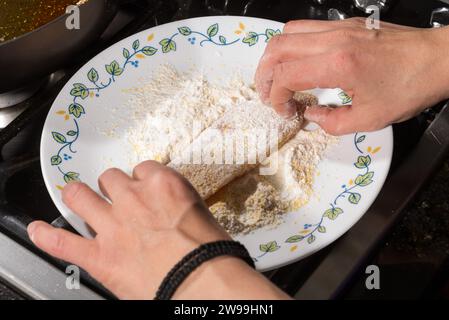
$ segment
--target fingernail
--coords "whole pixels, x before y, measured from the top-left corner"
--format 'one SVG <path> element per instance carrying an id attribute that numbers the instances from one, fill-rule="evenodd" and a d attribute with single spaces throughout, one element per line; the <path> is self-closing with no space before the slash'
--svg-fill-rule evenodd
<path id="1" fill-rule="evenodd" d="M 35 232 L 38 226 L 38 222 L 33 222 L 28 225 L 27 230 L 30 239 L 34 244 L 34 238 Z"/>
<path id="2" fill-rule="evenodd" d="M 296 101 L 295 101 L 292 99 L 287 102 L 284 105 L 281 111 L 280 110 L 280 114 L 283 118 L 288 120 L 293 118 L 297 116 L 297 112 L 298 110 Z"/>

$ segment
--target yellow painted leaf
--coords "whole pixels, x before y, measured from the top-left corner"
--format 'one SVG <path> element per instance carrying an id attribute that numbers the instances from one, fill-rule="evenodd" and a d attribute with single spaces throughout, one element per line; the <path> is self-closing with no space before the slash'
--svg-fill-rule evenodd
<path id="1" fill-rule="evenodd" d="M 62 110 L 60 110 L 56 112 L 56 114 L 61 115 L 67 114 L 66 113 L 66 111 Z"/>
<path id="2" fill-rule="evenodd" d="M 151 34 L 147 37 L 147 41 L 152 41 L 154 38 L 154 34 L 153 33 Z"/>
<path id="3" fill-rule="evenodd" d="M 238 35 L 242 33 L 242 31 L 241 30 L 237 30 L 236 29 L 235 34 L 239 34 Z"/>
<path id="4" fill-rule="evenodd" d="M 303 230 L 299 232 L 302 234 L 307 234 L 310 232 L 307 230 Z"/>
<path id="5" fill-rule="evenodd" d="M 350 179 L 348 184 L 351 185 L 353 184 L 353 180 L 351 179 Z"/>
<path id="6" fill-rule="evenodd" d="M 136 58 L 142 59 L 146 57 L 142 54 L 136 54 Z"/>
<path id="7" fill-rule="evenodd" d="M 243 30 L 245 29 L 245 25 L 241 22 L 239 23 L 239 27 L 242 31 Z"/>
<path id="8" fill-rule="evenodd" d="M 380 152 L 381 147 L 379 146 L 380 147 L 376 147 L 372 152 L 372 154 L 374 154 L 378 152 L 379 150 Z"/>
<path id="9" fill-rule="evenodd" d="M 59 190 L 63 190 L 63 187 L 59 185 L 56 185 L 56 188 Z"/>
<path id="10" fill-rule="evenodd" d="M 298 247 L 299 246 L 295 245 L 291 247 L 290 250 L 292 252 L 296 251 Z"/>
<path id="11" fill-rule="evenodd" d="M 64 118 L 66 121 L 69 120 L 70 116 L 69 118 L 69 115 L 66 114 Z"/>
<path id="12" fill-rule="evenodd" d="M 89 94 L 91 98 L 95 95 L 94 94 L 93 92 L 89 92 L 91 93 Z"/>
<path id="13" fill-rule="evenodd" d="M 370 154 L 372 150 L 372 148 L 370 146 L 367 148 L 367 150 Z"/>

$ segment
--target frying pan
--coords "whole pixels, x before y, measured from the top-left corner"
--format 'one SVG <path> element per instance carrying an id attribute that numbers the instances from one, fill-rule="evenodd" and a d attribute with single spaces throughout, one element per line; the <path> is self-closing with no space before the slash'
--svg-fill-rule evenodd
<path id="1" fill-rule="evenodd" d="M 66 29 L 66 20 L 69 15 L 64 14 L 40 27 L 11 40 L 0 42 L 0 93 L 19 88 L 52 72 L 65 65 L 87 46 L 99 38 L 117 12 L 119 0 L 90 0 L 79 6 L 80 14 L 80 29 Z"/>

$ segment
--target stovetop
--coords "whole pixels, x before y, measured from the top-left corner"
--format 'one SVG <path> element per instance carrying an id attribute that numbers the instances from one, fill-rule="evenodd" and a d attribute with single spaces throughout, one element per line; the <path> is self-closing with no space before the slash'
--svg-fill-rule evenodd
<path id="1" fill-rule="evenodd" d="M 30 242 L 26 234 L 26 225 L 37 218 L 57 226 L 71 229 L 57 210 L 50 198 L 43 181 L 39 160 L 40 137 L 47 112 L 59 91 L 78 68 L 103 49 L 123 38 L 141 30 L 164 23 L 190 17 L 225 14 L 256 16 L 285 22 L 294 19 L 328 19 L 328 8 L 336 8 L 349 16 L 364 15 L 348 0 L 323 1 L 327 4 L 318 4 L 319 0 L 298 1 L 280 0 L 177 0 L 166 1 L 146 0 L 125 0 L 119 13 L 99 42 L 80 56 L 73 58 L 73 65 L 51 75 L 31 98 L 14 107 L 23 112 L 0 132 L 1 159 L 0 164 L 0 262 L 0 278 L 21 291 L 22 295 L 34 298 L 87 298 L 114 297 L 83 272 L 83 290 L 70 292 L 64 288 L 66 263 L 50 257 L 36 249 Z M 449 147 L 449 109 L 442 104 L 406 122 L 394 126 L 394 155 L 389 177 L 380 195 L 367 214 L 344 236 L 333 244 L 314 255 L 301 261 L 266 274 L 274 283 L 296 298 L 336 298 L 346 289 L 374 253 L 377 246 L 400 217 L 403 208 L 439 167 Z M 381 18 L 388 21 L 421 27 L 428 27 L 432 10 L 442 6 L 442 2 L 425 0 L 397 0 Z"/>

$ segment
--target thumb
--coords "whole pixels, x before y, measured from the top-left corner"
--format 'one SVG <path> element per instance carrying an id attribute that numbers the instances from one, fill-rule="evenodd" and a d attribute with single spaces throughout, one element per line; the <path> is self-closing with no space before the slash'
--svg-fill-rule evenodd
<path id="1" fill-rule="evenodd" d="M 305 119 L 319 125 L 323 130 L 332 135 L 342 135 L 365 130 L 362 121 L 357 114 L 357 109 L 352 106 L 342 106 L 333 108 L 328 106 L 312 106 L 307 108 L 304 114 Z"/>

